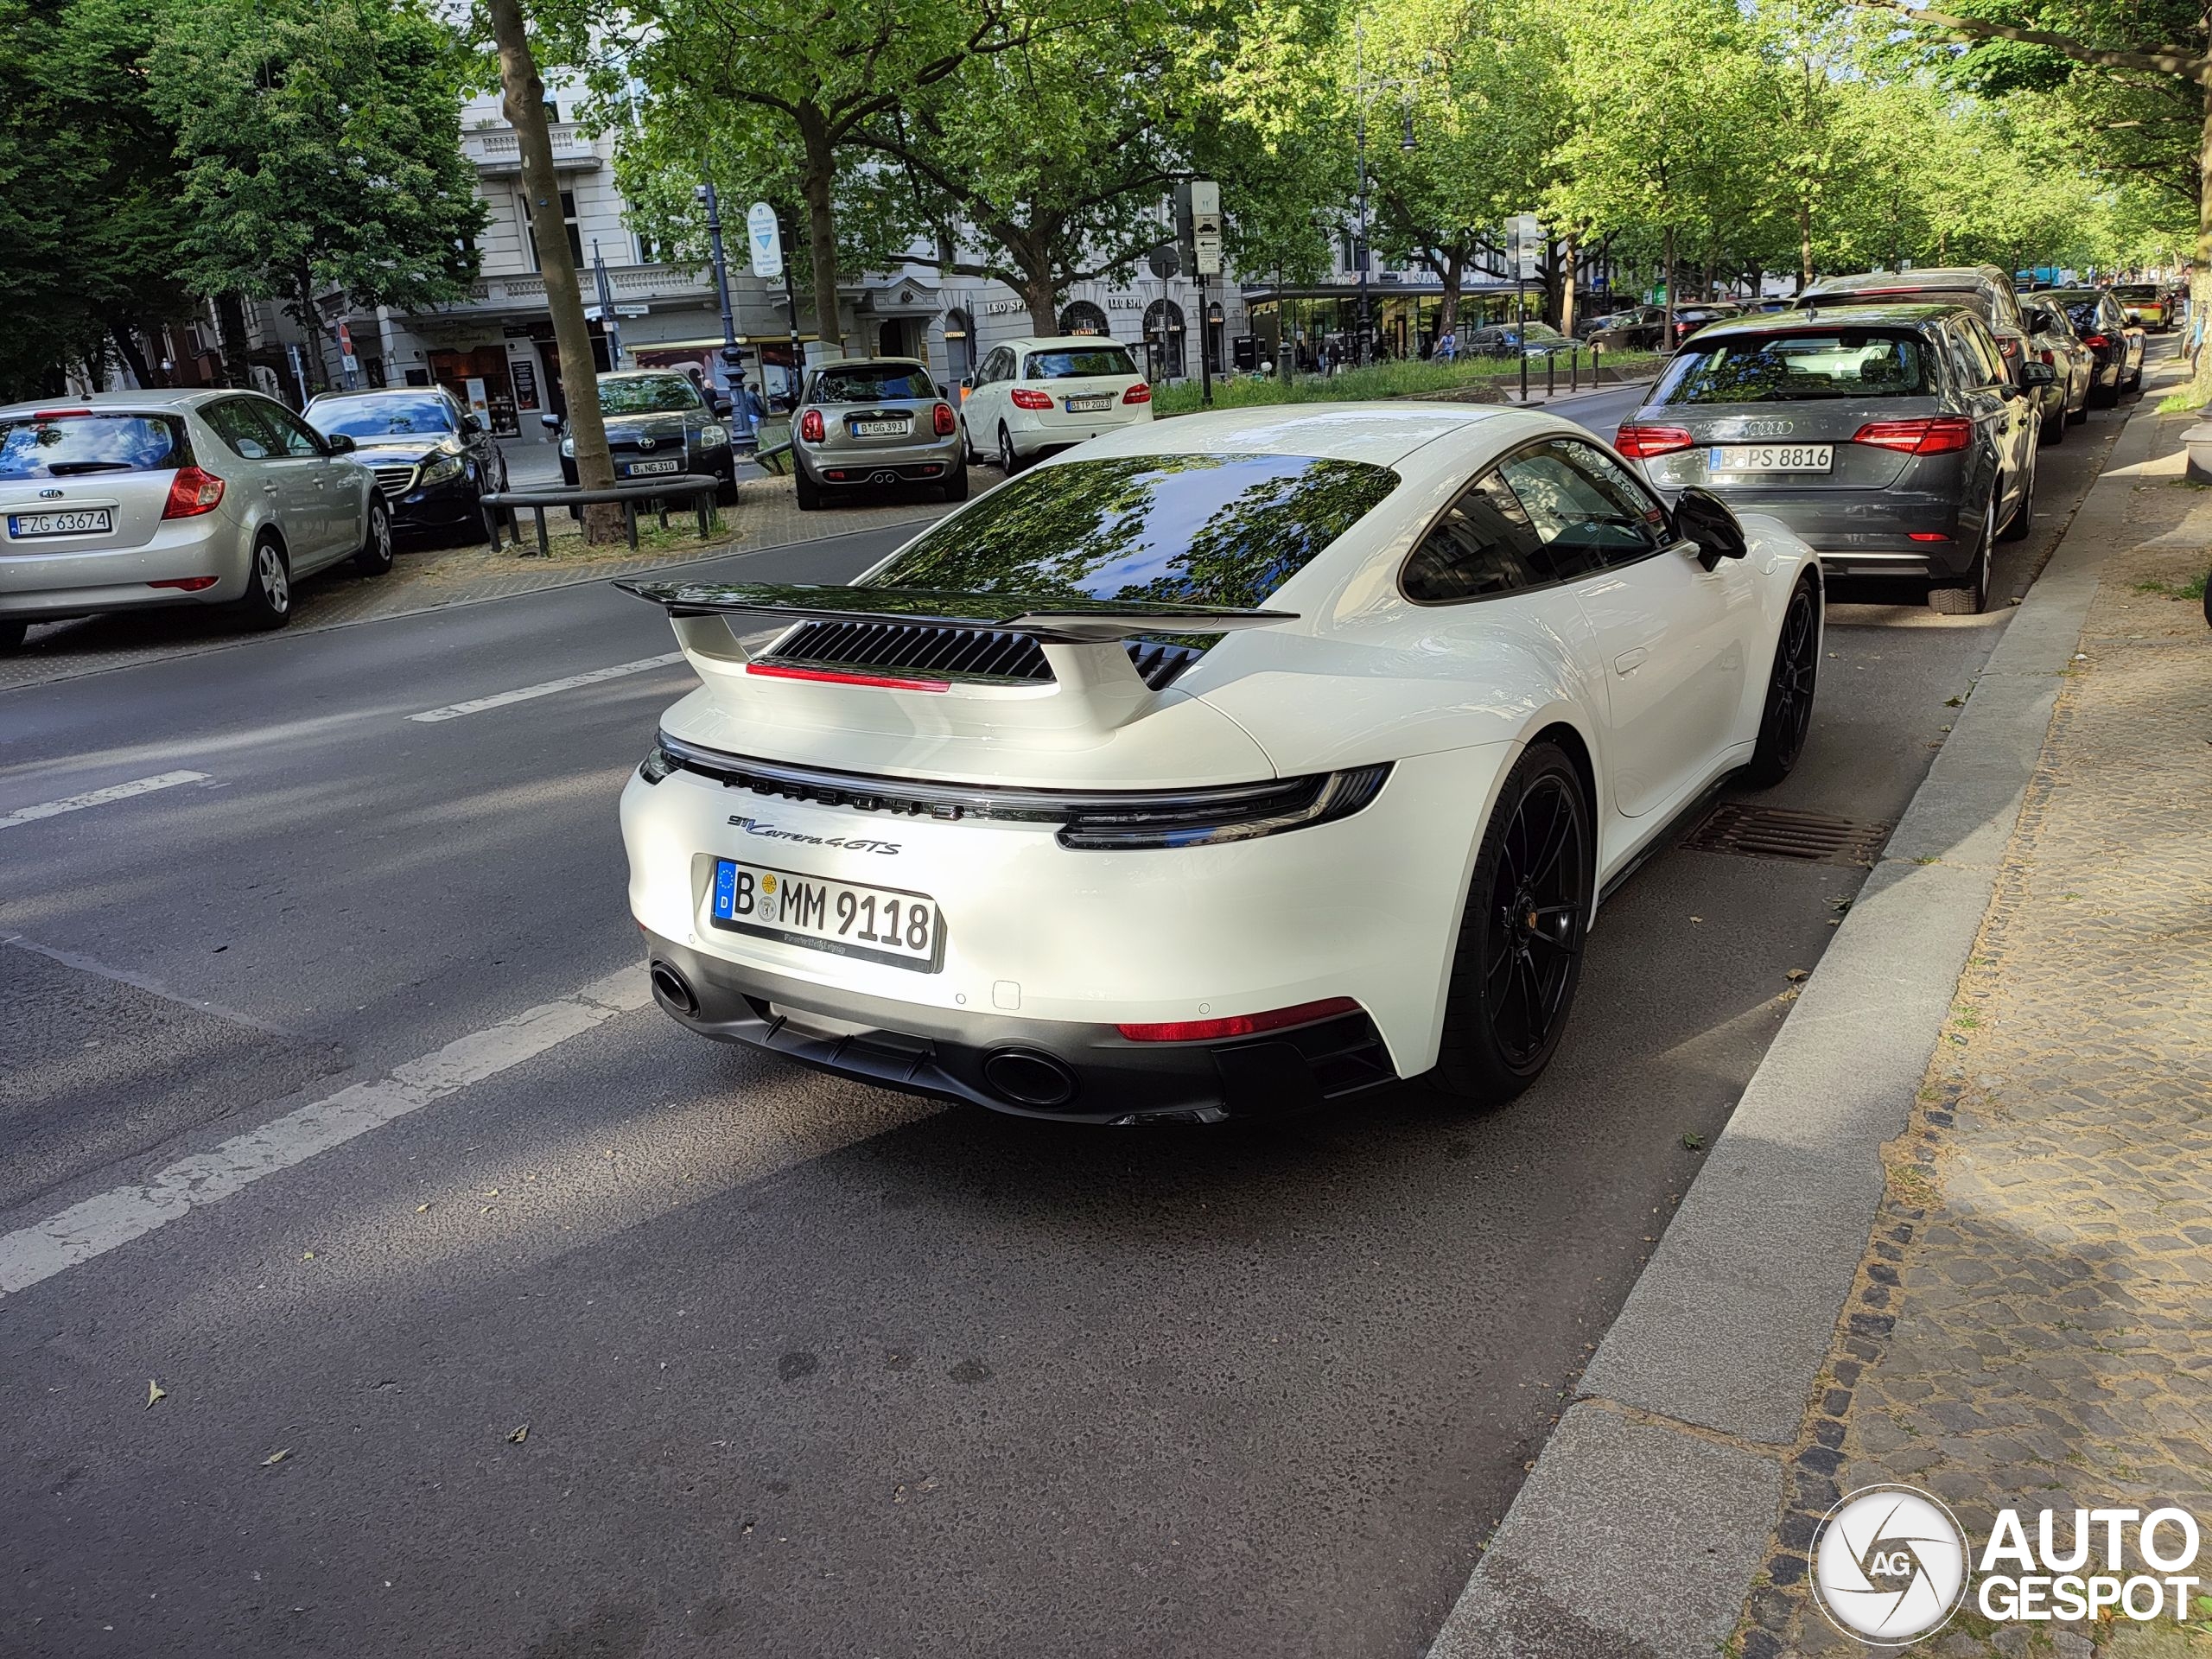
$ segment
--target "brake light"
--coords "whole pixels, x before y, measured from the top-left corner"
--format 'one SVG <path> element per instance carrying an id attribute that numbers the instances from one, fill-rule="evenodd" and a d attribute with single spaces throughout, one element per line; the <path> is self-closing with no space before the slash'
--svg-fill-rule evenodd
<path id="1" fill-rule="evenodd" d="M 211 575 L 188 578 L 157 580 L 147 584 L 152 588 L 177 589 L 188 592 L 200 592 L 217 584 L 219 578 Z"/>
<path id="2" fill-rule="evenodd" d="M 1909 532 L 1909 539 L 1920 543 L 1947 543 L 1953 538 L 1941 532 L 1923 531 Z"/>
<path id="3" fill-rule="evenodd" d="M 1116 1028 L 1125 1039 L 1138 1042 L 1183 1042 L 1240 1037 L 1311 1023 L 1318 1020 L 1361 1012 L 1359 1003 L 1349 997 L 1336 997 L 1258 1014 L 1179 1022 L 1121 1024 Z"/>
<path id="4" fill-rule="evenodd" d="M 2100 333 L 2083 336 L 2083 344 L 2095 349 L 2101 349 L 2109 347 L 2112 342 L 2108 336 Z"/>
<path id="5" fill-rule="evenodd" d="M 1050 394 L 1026 388 L 1015 388 L 1010 393 L 1010 398 L 1015 407 L 1034 410 L 1050 410 L 1054 403 Z"/>
<path id="6" fill-rule="evenodd" d="M 1615 447 L 1623 455 L 1637 459 L 1651 458 L 1692 448 L 1696 441 L 1688 430 L 1673 426 L 1630 424 L 1621 426 L 1616 435 Z"/>
<path id="7" fill-rule="evenodd" d="M 2039 353 L 2039 359 L 2042 363 L 2047 365 L 2055 365 L 2055 353 L 2050 348 L 2044 348 Z"/>
<path id="8" fill-rule="evenodd" d="M 30 418 L 35 421 L 41 422 L 74 417 L 89 417 L 94 412 L 88 407 L 83 408 L 35 411 Z"/>
<path id="9" fill-rule="evenodd" d="M 803 413 L 800 423 L 799 431 L 802 440 L 811 442 L 823 442 L 826 435 L 826 427 L 823 416 L 819 410 L 809 409 Z"/>
<path id="10" fill-rule="evenodd" d="M 1152 391 L 1148 384 L 1139 382 L 1130 386 L 1125 392 L 1122 400 L 1125 405 L 1136 405 L 1148 404 L 1152 398 Z"/>
<path id="11" fill-rule="evenodd" d="M 224 480 L 193 465 L 181 467 L 174 476 L 161 517 L 165 520 L 200 516 L 212 511 L 221 502 L 225 490 Z"/>
<path id="12" fill-rule="evenodd" d="M 936 435 L 950 435 L 957 431 L 957 417 L 950 404 L 939 402 L 932 407 L 932 426 Z"/>
<path id="13" fill-rule="evenodd" d="M 766 664 L 755 662 L 747 665 L 747 671 L 749 675 L 824 683 L 939 693 L 949 690 L 950 682 L 910 678 Z"/>
<path id="14" fill-rule="evenodd" d="M 1853 435 L 1853 442 L 1918 456 L 1964 451 L 1972 439 L 1973 422 L 1962 417 L 1936 417 L 1924 419 L 1878 422 L 1865 424 Z"/>

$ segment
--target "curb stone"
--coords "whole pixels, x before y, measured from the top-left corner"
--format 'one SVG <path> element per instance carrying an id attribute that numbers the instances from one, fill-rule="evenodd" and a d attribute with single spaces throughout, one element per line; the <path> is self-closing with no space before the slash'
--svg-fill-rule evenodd
<path id="1" fill-rule="evenodd" d="M 1984 915 L 2108 551 L 2122 543 L 2129 493 L 2157 439 L 2155 400 L 2145 397 L 2133 414 L 2047 567 L 2011 619 L 1946 742 L 1580 1381 L 1576 1402 L 1563 1416 L 1429 1650 L 1431 1659 L 1707 1659 L 1725 1652 L 1783 1507 L 1819 1514 L 1835 1503 L 1834 1448 L 1821 1441 L 1795 1458 L 1810 1398 L 1859 1270 L 1886 1187 L 1880 1148 L 1904 1130 Z M 1885 1336 L 1887 1315 L 1854 1314 L 1853 1335 Z"/>

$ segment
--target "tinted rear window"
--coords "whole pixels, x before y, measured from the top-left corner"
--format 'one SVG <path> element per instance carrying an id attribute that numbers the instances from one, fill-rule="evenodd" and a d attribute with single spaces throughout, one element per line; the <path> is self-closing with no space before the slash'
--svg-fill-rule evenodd
<path id="1" fill-rule="evenodd" d="M 1116 346 L 1033 353 L 1027 357 L 1024 377 L 1030 379 L 1052 379 L 1092 376 L 1135 376 L 1136 370 L 1127 351 Z"/>
<path id="2" fill-rule="evenodd" d="M 2145 284 L 2128 284 L 2117 286 L 2112 291 L 2120 299 L 2135 301 L 2153 300 L 2160 297 L 2160 290 L 2152 285 Z"/>
<path id="3" fill-rule="evenodd" d="M 835 404 L 896 399 L 935 398 L 938 391 L 926 371 L 917 365 L 855 365 L 822 371 L 817 378 L 812 401 Z"/>
<path id="4" fill-rule="evenodd" d="M 2077 330 L 2085 333 L 2095 331 L 2098 326 L 2101 308 L 2098 301 L 2090 300 L 2069 302 L 2064 308 Z"/>
<path id="5" fill-rule="evenodd" d="M 1389 468 L 1341 460 L 1267 455 L 1135 456 L 1066 462 L 1038 469 L 994 489 L 957 515 L 932 528 L 866 585 L 1022 594 L 1034 597 L 1249 607 L 1257 606 L 1389 494 L 1400 480 Z"/>
<path id="6" fill-rule="evenodd" d="M 102 473 L 175 469 L 181 462 L 185 443 L 181 424 L 176 417 L 159 415 L 89 413 L 78 415 L 0 416 L 0 479 L 55 478 Z"/>
<path id="7" fill-rule="evenodd" d="M 1666 404 L 1732 404 L 1922 396 L 1933 393 L 1926 349 L 1916 335 L 1892 331 L 1844 330 L 1738 335 L 1702 343 L 1694 340 L 1671 364 L 1650 401 Z"/>

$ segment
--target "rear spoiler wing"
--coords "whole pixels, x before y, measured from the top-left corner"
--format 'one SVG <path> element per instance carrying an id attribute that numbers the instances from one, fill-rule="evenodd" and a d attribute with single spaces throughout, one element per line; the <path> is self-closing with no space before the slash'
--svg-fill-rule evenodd
<path id="1" fill-rule="evenodd" d="M 616 588 L 664 607 L 680 643 L 702 677 L 721 676 L 734 692 L 755 670 L 731 620 L 749 618 L 767 627 L 810 620 L 906 625 L 976 632 L 1019 632 L 1036 639 L 1053 673 L 1055 688 L 1021 688 L 1020 708 L 995 700 L 995 718 L 1032 728 L 1098 734 L 1126 724 L 1157 708 L 1160 696 L 1144 683 L 1126 648 L 1127 641 L 1148 636 L 1223 633 L 1296 621 L 1297 613 L 1242 608 L 914 589 L 801 584 L 729 584 L 620 581 Z M 1003 688 L 960 688 L 957 696 L 1006 698 Z"/>
<path id="2" fill-rule="evenodd" d="M 1017 632 L 1044 643 L 1102 644 L 1163 634 L 1218 633 L 1297 620 L 1296 613 L 1217 607 L 1032 597 L 1013 594 L 807 584 L 722 584 L 621 581 L 613 584 L 621 590 L 664 607 L 672 619 L 715 615 L 748 615 L 791 624 L 804 620 L 903 624 L 971 632 Z"/>

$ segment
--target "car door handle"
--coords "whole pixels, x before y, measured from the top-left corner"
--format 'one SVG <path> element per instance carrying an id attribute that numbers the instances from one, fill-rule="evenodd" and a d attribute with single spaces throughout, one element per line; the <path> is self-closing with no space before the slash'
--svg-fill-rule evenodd
<path id="1" fill-rule="evenodd" d="M 1618 656 L 1614 660 L 1614 666 L 1618 674 L 1624 677 L 1631 673 L 1647 660 L 1648 653 L 1644 648 L 1637 647 Z"/>
<path id="2" fill-rule="evenodd" d="M 275 495 L 280 493 L 278 485 L 273 482 L 267 482 L 263 485 L 262 489 L 264 493 Z"/>

